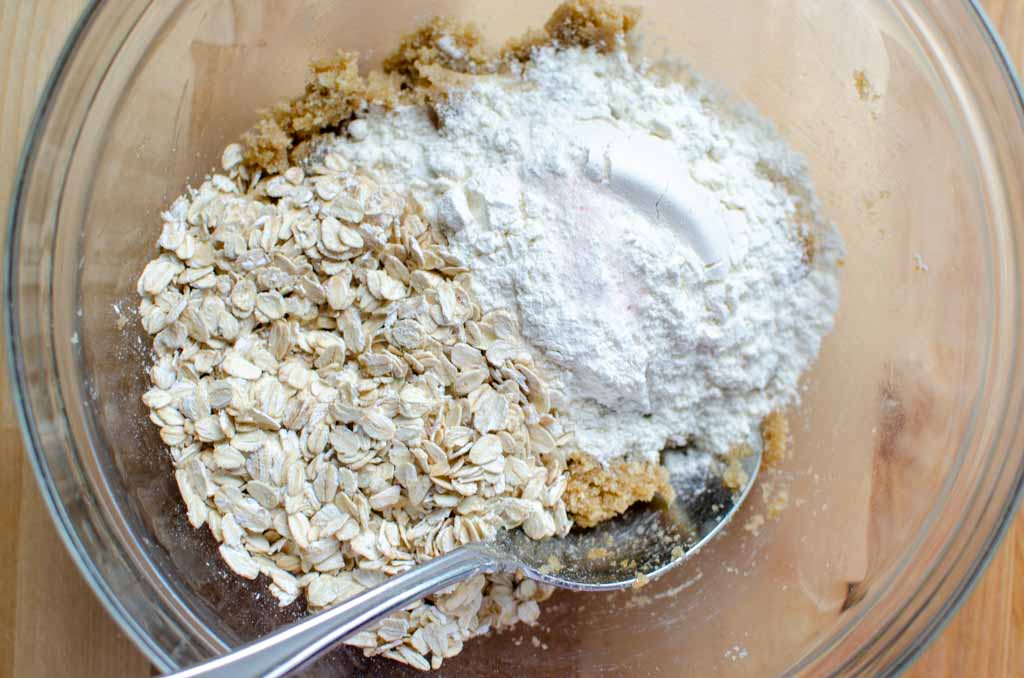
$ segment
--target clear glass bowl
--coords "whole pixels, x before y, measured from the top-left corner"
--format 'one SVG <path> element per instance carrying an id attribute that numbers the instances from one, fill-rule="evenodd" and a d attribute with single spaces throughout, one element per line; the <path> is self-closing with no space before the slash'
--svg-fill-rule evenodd
<path id="1" fill-rule="evenodd" d="M 763 111 L 808 158 L 823 203 L 848 242 L 841 314 L 807 386 L 795 429 L 797 455 L 774 479 L 789 484 L 792 506 L 755 536 L 737 524 L 694 560 L 636 594 L 560 594 L 547 606 L 540 625 L 474 642 L 443 670 L 452 675 L 621 671 L 631 675 L 716 672 L 726 675 L 875 673 L 904 667 L 948 618 L 987 562 L 1013 512 L 1022 484 L 1021 237 L 1024 220 L 1024 132 L 1020 94 L 1007 59 L 978 7 L 966 1 L 693 0 L 643 3 L 649 53 L 672 52 Z M 552 7 L 548 0 L 508 3 L 300 0 L 112 0 L 91 6 L 71 38 L 42 102 L 21 170 L 7 243 L 7 329 L 22 426 L 44 496 L 78 565 L 108 610 L 161 670 L 219 653 L 302 613 L 298 606 L 279 611 L 268 594 L 226 572 L 207 533 L 187 527 L 164 451 L 139 399 L 146 385 L 147 341 L 134 320 L 135 282 L 160 228 L 159 209 L 216 164 L 221 148 L 252 123 L 255 110 L 300 90 L 307 60 L 341 48 L 361 50 L 371 64 L 403 33 L 437 11 L 479 21 L 496 41 L 540 23 Z M 320 669 L 384 674 L 402 669 L 341 648 Z"/>

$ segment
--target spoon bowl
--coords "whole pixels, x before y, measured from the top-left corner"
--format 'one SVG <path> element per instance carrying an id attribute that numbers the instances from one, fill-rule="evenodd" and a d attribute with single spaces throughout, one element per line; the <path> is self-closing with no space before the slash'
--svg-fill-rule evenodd
<path id="1" fill-rule="evenodd" d="M 719 532 L 746 498 L 755 480 L 761 462 L 761 445 L 759 438 L 750 445 L 752 453 L 740 460 L 747 478 L 738 490 L 729 489 L 723 481 L 720 464 L 709 455 L 688 455 L 685 463 L 670 466 L 670 482 L 676 497 L 669 503 L 659 496 L 653 501 L 634 505 L 621 515 L 589 528 L 575 528 L 565 537 L 534 541 L 521 530 L 503 531 L 491 546 L 499 554 L 510 554 L 516 563 L 505 570 L 521 570 L 529 578 L 562 588 L 581 591 L 610 591 L 640 585 L 663 574 L 693 555 Z"/>

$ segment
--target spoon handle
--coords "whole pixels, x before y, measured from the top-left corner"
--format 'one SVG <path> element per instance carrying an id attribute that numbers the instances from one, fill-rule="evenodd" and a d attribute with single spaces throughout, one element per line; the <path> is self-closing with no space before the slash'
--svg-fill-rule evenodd
<path id="1" fill-rule="evenodd" d="M 321 613 L 295 623 L 220 657 L 173 674 L 167 678 L 234 678 L 248 676 L 278 678 L 288 675 L 324 654 L 339 642 L 388 614 L 428 595 L 482 573 L 493 572 L 498 568 L 498 560 L 486 545 L 470 544 L 420 565 Z"/>

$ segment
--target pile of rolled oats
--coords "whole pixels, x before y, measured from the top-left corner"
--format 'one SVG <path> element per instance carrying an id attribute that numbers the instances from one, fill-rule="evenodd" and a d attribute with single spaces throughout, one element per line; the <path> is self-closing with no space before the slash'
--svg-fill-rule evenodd
<path id="1" fill-rule="evenodd" d="M 310 611 L 326 608 L 411 567 L 467 543 L 493 536 L 499 528 L 521 528 L 535 539 L 564 534 L 572 527 L 563 502 L 568 436 L 551 411 L 549 390 L 522 346 L 514 319 L 504 312 L 484 313 L 470 297 L 467 268 L 445 251 L 444 241 L 416 203 L 356 172 L 341 156 L 314 157 L 280 175 L 265 177 L 243 165 L 241 147 L 232 144 L 223 153 L 224 174 L 214 175 L 164 213 L 159 256 L 147 265 L 138 283 L 142 323 L 153 339 L 152 387 L 143 398 L 173 459 L 177 481 L 193 527 L 208 526 L 228 567 L 248 580 L 263 575 L 282 606 L 304 595 Z M 397 613 L 347 642 L 425 670 L 460 652 L 464 640 L 521 621 L 533 623 L 550 589 L 508 574 L 476 578 Z"/>

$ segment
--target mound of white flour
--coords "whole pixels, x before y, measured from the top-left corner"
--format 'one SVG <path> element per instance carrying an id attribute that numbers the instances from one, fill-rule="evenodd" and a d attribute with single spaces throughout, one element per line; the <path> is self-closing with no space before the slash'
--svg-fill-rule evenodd
<path id="1" fill-rule="evenodd" d="M 666 446 L 689 444 L 723 453 L 745 438 L 766 414 L 797 399 L 797 380 L 815 358 L 823 335 L 830 330 L 838 301 L 837 264 L 842 245 L 833 228 L 819 216 L 803 160 L 755 113 L 733 109 L 698 81 L 683 84 L 632 60 L 624 50 L 604 55 L 592 50 L 543 48 L 520 73 L 482 77 L 432 112 L 421 106 L 370 112 L 330 149 L 416 195 L 449 228 L 450 248 L 473 272 L 474 290 L 484 310 L 507 308 L 519 318 L 523 337 L 561 395 L 557 405 L 574 429 L 579 448 L 603 460 L 631 453 L 653 458 Z M 813 265 L 808 263 L 807 233 L 815 235 Z"/>

